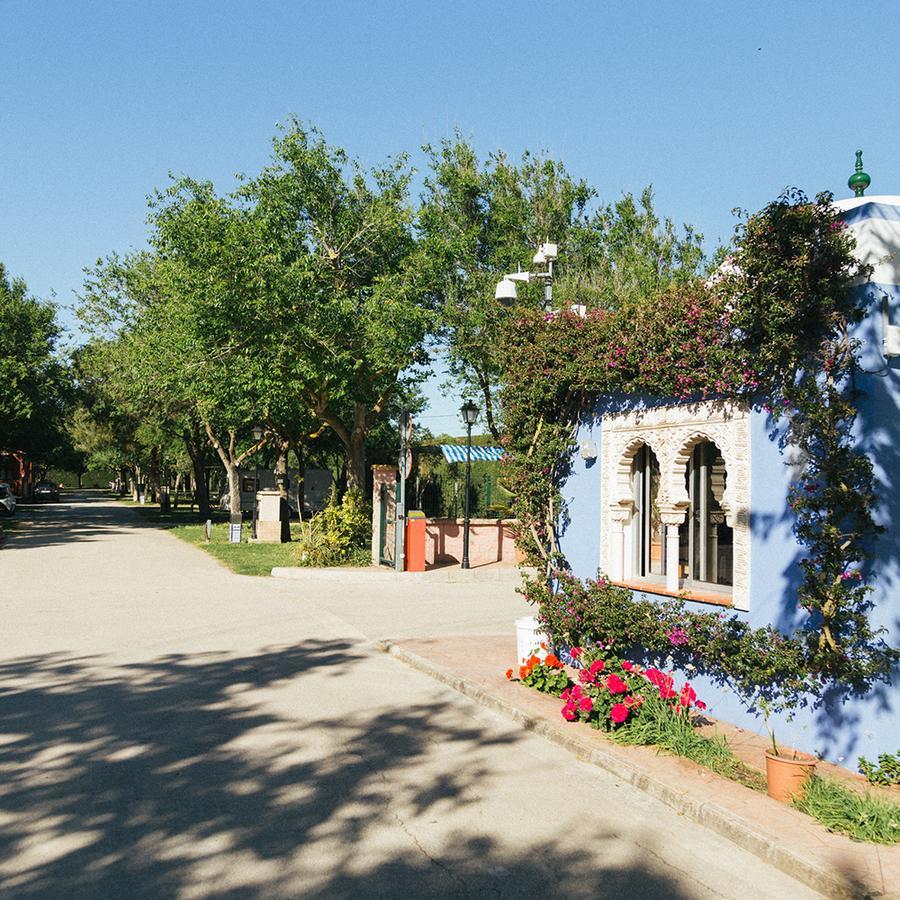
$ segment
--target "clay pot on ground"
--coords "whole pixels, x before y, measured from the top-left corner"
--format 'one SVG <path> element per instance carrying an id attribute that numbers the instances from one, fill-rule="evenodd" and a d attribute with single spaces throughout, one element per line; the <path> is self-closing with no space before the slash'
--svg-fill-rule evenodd
<path id="1" fill-rule="evenodd" d="M 790 803 L 791 798 L 802 793 L 806 784 L 814 773 L 817 759 L 810 755 L 798 752 L 787 755 L 776 755 L 771 751 L 766 751 L 766 768 L 768 795 L 777 800 L 784 803 Z"/>

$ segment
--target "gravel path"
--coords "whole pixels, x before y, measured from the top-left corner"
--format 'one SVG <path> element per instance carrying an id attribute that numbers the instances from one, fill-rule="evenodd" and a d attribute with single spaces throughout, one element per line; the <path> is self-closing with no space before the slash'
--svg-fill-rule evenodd
<path id="1" fill-rule="evenodd" d="M 235 576 L 201 551 L 149 526 L 131 509 L 85 492 L 52 506 L 19 509 L 21 524 L 0 550 L 0 612 L 4 624 L 0 678 L 0 895 L 12 897 L 466 897 L 803 898 L 815 896 L 808 889 L 616 779 L 586 765 L 371 648 L 372 639 L 507 632 L 524 602 L 503 585 L 404 587 L 374 582 L 371 588 L 319 585 Z"/>

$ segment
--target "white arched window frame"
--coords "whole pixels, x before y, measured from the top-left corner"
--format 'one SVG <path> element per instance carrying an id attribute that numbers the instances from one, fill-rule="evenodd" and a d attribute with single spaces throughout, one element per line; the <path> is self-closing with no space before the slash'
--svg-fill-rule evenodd
<path id="1" fill-rule="evenodd" d="M 749 609 L 751 544 L 749 524 L 751 457 L 749 410 L 742 405 L 721 401 L 706 402 L 628 411 L 603 416 L 601 430 L 601 475 L 603 482 L 600 567 L 614 581 L 666 593 L 695 592 L 701 600 L 705 594 L 739 609 Z M 732 586 L 701 583 L 696 573 L 686 573 L 679 566 L 680 545 L 686 532 L 684 526 L 692 501 L 685 482 L 695 447 L 705 442 L 716 445 L 728 475 L 723 484 L 713 485 L 719 507 L 732 531 Z M 641 571 L 640 532 L 640 504 L 635 485 L 635 472 L 641 470 L 644 447 L 649 447 L 659 463 L 659 481 L 655 497 L 654 523 L 665 530 L 665 574 Z"/>

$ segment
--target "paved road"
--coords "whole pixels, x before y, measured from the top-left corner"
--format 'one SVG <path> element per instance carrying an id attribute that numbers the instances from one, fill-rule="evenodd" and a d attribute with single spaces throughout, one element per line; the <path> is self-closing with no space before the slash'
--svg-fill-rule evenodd
<path id="1" fill-rule="evenodd" d="M 613 777 L 582 763 L 372 648 L 370 639 L 445 633 L 499 633 L 522 611 L 522 601 L 507 588 L 393 586 L 308 588 L 298 583 L 235 576 L 200 551 L 142 523 L 133 510 L 84 494 L 57 506 L 19 510 L 23 524 L 0 551 L 0 613 L 3 629 L 0 669 L 0 895 L 12 897 L 463 897 L 806 898 L 815 894 Z"/>

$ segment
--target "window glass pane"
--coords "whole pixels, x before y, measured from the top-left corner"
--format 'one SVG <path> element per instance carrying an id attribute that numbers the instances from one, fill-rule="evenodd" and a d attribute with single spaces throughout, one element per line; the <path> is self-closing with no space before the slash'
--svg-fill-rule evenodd
<path id="1" fill-rule="evenodd" d="M 694 448 L 686 470 L 686 487 L 690 500 L 686 521 L 679 529 L 680 577 L 690 580 L 723 585 L 733 585 L 733 530 L 727 525 L 721 503 L 725 491 L 727 476 L 724 461 L 717 446 L 710 442 L 702 442 Z"/>
<path id="2" fill-rule="evenodd" d="M 665 527 L 661 520 L 658 505 L 658 496 L 660 484 L 660 467 L 655 455 L 650 448 L 645 448 L 649 458 L 650 463 L 647 468 L 649 475 L 648 490 L 649 494 L 646 512 L 648 519 L 648 558 L 647 563 L 649 574 L 660 575 L 665 575 Z"/>
<path id="3" fill-rule="evenodd" d="M 658 497 L 660 486 L 660 467 L 657 459 L 651 448 L 645 446 L 635 455 L 632 472 L 635 508 L 633 523 L 634 549 L 634 572 L 641 577 L 649 575 L 665 575 L 665 526 L 661 521 L 658 506 Z"/>

